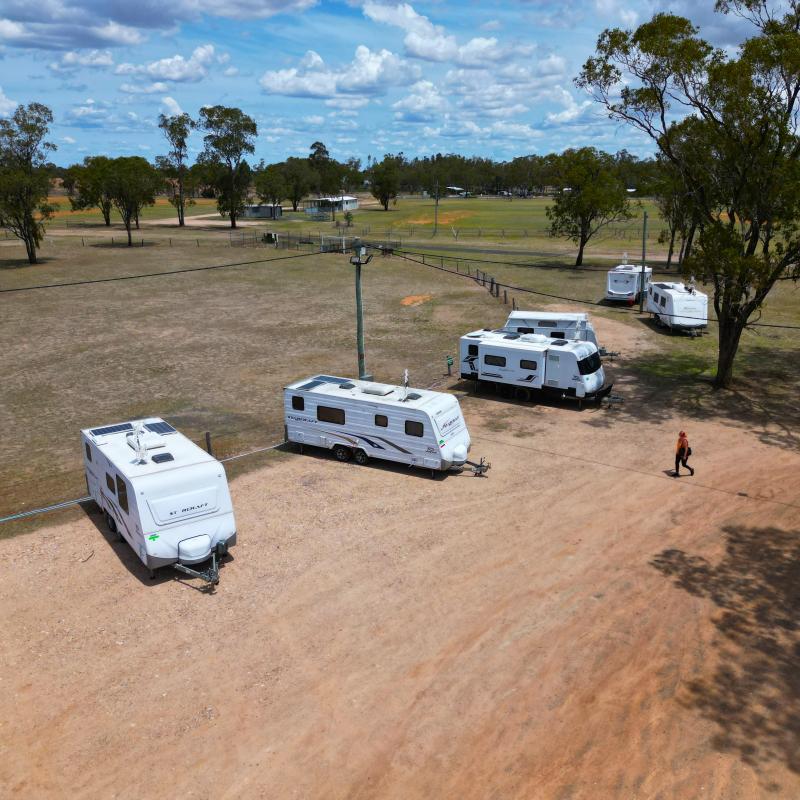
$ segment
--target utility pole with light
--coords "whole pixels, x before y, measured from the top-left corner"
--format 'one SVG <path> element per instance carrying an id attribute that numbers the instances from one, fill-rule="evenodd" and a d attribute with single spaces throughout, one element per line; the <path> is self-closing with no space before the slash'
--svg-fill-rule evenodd
<path id="1" fill-rule="evenodd" d="M 373 376 L 366 373 L 362 299 L 361 280 L 361 266 L 369 263 L 372 258 L 372 254 L 367 255 L 367 248 L 362 246 L 360 239 L 354 239 L 353 248 L 355 255 L 351 257 L 350 261 L 355 267 L 356 324 L 358 371 L 358 378 L 364 380 L 372 380 Z"/>
<path id="2" fill-rule="evenodd" d="M 643 311 L 645 288 L 645 272 L 646 250 L 648 213 L 644 209 L 643 216 L 642 249 L 642 263 L 640 281 L 640 295 L 639 310 L 641 314 Z"/>

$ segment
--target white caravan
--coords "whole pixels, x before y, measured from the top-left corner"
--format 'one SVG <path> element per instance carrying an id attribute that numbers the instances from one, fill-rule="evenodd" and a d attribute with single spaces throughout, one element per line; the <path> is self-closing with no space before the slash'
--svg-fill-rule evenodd
<path id="1" fill-rule="evenodd" d="M 289 384 L 284 391 L 285 428 L 287 441 L 331 449 L 338 460 L 346 461 L 353 457 L 361 465 L 375 458 L 441 471 L 465 465 L 471 442 L 457 399 L 452 394 L 318 374 Z"/>
<path id="2" fill-rule="evenodd" d="M 695 331 L 708 325 L 708 298 L 706 294 L 682 283 L 659 282 L 649 285 L 647 296 L 646 310 L 654 314 L 656 323 L 675 329 Z"/>
<path id="3" fill-rule="evenodd" d="M 605 377 L 597 347 L 592 342 L 549 338 L 541 335 L 511 333 L 505 330 L 477 330 L 460 338 L 460 350 L 461 378 L 514 387 L 514 394 L 520 399 L 529 399 L 532 391 L 560 398 L 591 399 L 599 400 L 611 391 L 612 385 L 605 386 Z"/>
<path id="4" fill-rule="evenodd" d="M 551 338 L 574 339 L 585 341 L 598 345 L 595 331 L 587 313 L 529 311 L 517 310 L 511 312 L 504 327 L 508 331 L 527 334 L 540 334 Z"/>
<path id="5" fill-rule="evenodd" d="M 217 559 L 225 555 L 236 542 L 236 526 L 225 471 L 223 465 L 159 417 L 82 430 L 83 453 L 88 492 L 106 516 L 108 526 L 130 545 L 153 577 L 157 568 L 169 565 L 213 584 L 219 580 Z M 211 567 L 200 572 L 186 565 L 199 565 L 211 558 Z"/>
<path id="6" fill-rule="evenodd" d="M 607 272 L 607 285 L 605 299 L 613 301 L 621 301 L 632 304 L 638 300 L 642 285 L 642 265 L 622 264 Z M 652 268 L 644 267 L 644 291 L 646 292 L 652 277 Z"/>

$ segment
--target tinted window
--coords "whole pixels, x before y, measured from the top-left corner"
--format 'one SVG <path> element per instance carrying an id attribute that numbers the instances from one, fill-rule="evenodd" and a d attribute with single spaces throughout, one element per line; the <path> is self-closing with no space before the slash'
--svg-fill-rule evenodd
<path id="1" fill-rule="evenodd" d="M 534 371 L 537 369 L 537 362 L 535 361 L 522 359 L 520 362 L 520 368 L 522 369 Z"/>
<path id="2" fill-rule="evenodd" d="M 344 409 L 321 406 L 317 406 L 317 419 L 320 421 L 343 425 L 345 422 L 345 413 Z"/>
<path id="3" fill-rule="evenodd" d="M 488 365 L 504 367 L 506 366 L 506 358 L 501 356 L 489 355 L 488 354 L 484 356 L 484 363 Z"/>
<path id="4" fill-rule="evenodd" d="M 85 447 L 86 457 L 89 462 L 93 461 L 92 460 L 91 449 L 88 443 L 89 442 L 85 442 Z"/>
<path id="5" fill-rule="evenodd" d="M 659 297 L 658 293 L 655 293 L 653 294 L 654 302 L 658 303 L 659 299 Z"/>
<path id="6" fill-rule="evenodd" d="M 469 344 L 471 345 L 468 345 L 468 354 L 471 355 L 478 355 L 478 345 L 473 344 Z"/>
<path id="7" fill-rule="evenodd" d="M 112 494 L 116 494 L 114 479 L 108 474 L 106 474 L 107 487 Z"/>
<path id="8" fill-rule="evenodd" d="M 601 362 L 599 354 L 596 352 L 579 361 L 578 362 L 579 373 L 582 375 L 592 374 L 601 368 Z"/>
<path id="9" fill-rule="evenodd" d="M 536 333 L 536 329 L 535 328 L 525 327 L 517 327 L 516 330 L 521 334 L 532 334 Z"/>
<path id="10" fill-rule="evenodd" d="M 117 475 L 116 481 L 117 485 L 118 497 L 120 506 L 125 513 L 128 513 L 127 487 L 123 480 Z"/>
<path id="11" fill-rule="evenodd" d="M 388 417 L 384 415 L 375 415 L 374 422 L 375 426 L 384 427 L 388 427 Z"/>
<path id="12" fill-rule="evenodd" d="M 405 433 L 410 436 L 421 437 L 424 435 L 424 426 L 421 422 L 410 420 L 405 420 Z"/>
<path id="13" fill-rule="evenodd" d="M 564 332 L 558 331 L 553 331 L 549 334 L 551 338 L 558 338 L 563 339 L 566 337 L 565 336 Z"/>
<path id="14" fill-rule="evenodd" d="M 304 410 L 304 398 L 301 396 L 292 396 L 292 408 L 295 410 Z"/>
<path id="15" fill-rule="evenodd" d="M 659 302 L 661 307 L 665 307 L 666 303 L 666 296 L 661 296 L 660 300 Z"/>

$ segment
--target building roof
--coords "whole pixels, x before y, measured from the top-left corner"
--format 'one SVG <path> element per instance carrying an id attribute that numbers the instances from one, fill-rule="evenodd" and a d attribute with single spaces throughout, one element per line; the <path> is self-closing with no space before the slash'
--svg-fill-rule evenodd
<path id="1" fill-rule="evenodd" d="M 129 479 L 191 465 L 219 462 L 161 418 L 144 418 L 137 420 L 81 430 L 115 466 L 117 470 Z M 133 440 L 135 431 L 138 425 L 142 425 L 142 439 L 146 447 L 146 460 L 141 464 L 137 459 L 137 451 Z"/>
<path id="2" fill-rule="evenodd" d="M 328 397 L 345 398 L 350 399 L 355 398 L 373 403 L 401 407 L 419 408 L 434 401 L 453 397 L 447 393 L 380 383 L 376 382 L 325 375 L 316 375 L 296 381 L 286 386 L 285 390 L 306 392 Z"/>

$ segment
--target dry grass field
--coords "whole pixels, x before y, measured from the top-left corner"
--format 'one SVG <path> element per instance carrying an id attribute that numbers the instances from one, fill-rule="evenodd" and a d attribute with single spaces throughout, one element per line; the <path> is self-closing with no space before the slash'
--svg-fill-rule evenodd
<path id="1" fill-rule="evenodd" d="M 799 339 L 795 332 L 761 329 L 744 340 L 736 389 L 712 391 L 713 333 L 699 339 L 666 335 L 633 313 L 601 307 L 591 309 L 602 343 L 620 354 L 606 366 L 625 405 L 611 409 L 511 402 L 442 376 L 464 330 L 503 322 L 509 309 L 474 282 L 395 258 L 377 258 L 364 270 L 367 366 L 381 380 L 398 381 L 407 366 L 416 385 L 435 383 L 459 395 L 477 456 L 493 462 L 487 479 L 453 474 L 435 480 L 403 468 L 339 463 L 323 452 L 302 456 L 286 448 L 228 464 L 239 538 L 214 593 L 166 569 L 155 581 L 91 508 L 75 508 L 0 527 L 0 607 L 0 796 L 14 798 L 337 798 L 579 800 L 719 800 L 800 797 L 800 629 L 800 487 Z M 232 268 L 0 295 L 0 431 L 0 515 L 84 493 L 78 429 L 144 414 L 161 414 L 197 440 L 208 429 L 221 455 L 244 451 L 282 438 L 281 388 L 289 379 L 319 371 L 351 375 L 355 366 L 353 275 L 346 256 L 330 254 L 278 261 L 285 251 L 232 247 L 217 230 L 200 243 L 162 225 L 160 244 L 130 249 L 64 235 L 48 240 L 40 266 L 23 265 L 19 246 L 0 242 L 0 289 L 268 259 Z M 522 261 L 490 270 L 504 280 L 573 297 L 599 297 L 603 272 L 532 268 Z M 783 283 L 769 302 L 763 319 L 798 324 L 797 288 Z M 668 476 L 678 429 L 689 431 L 696 476 Z"/>

